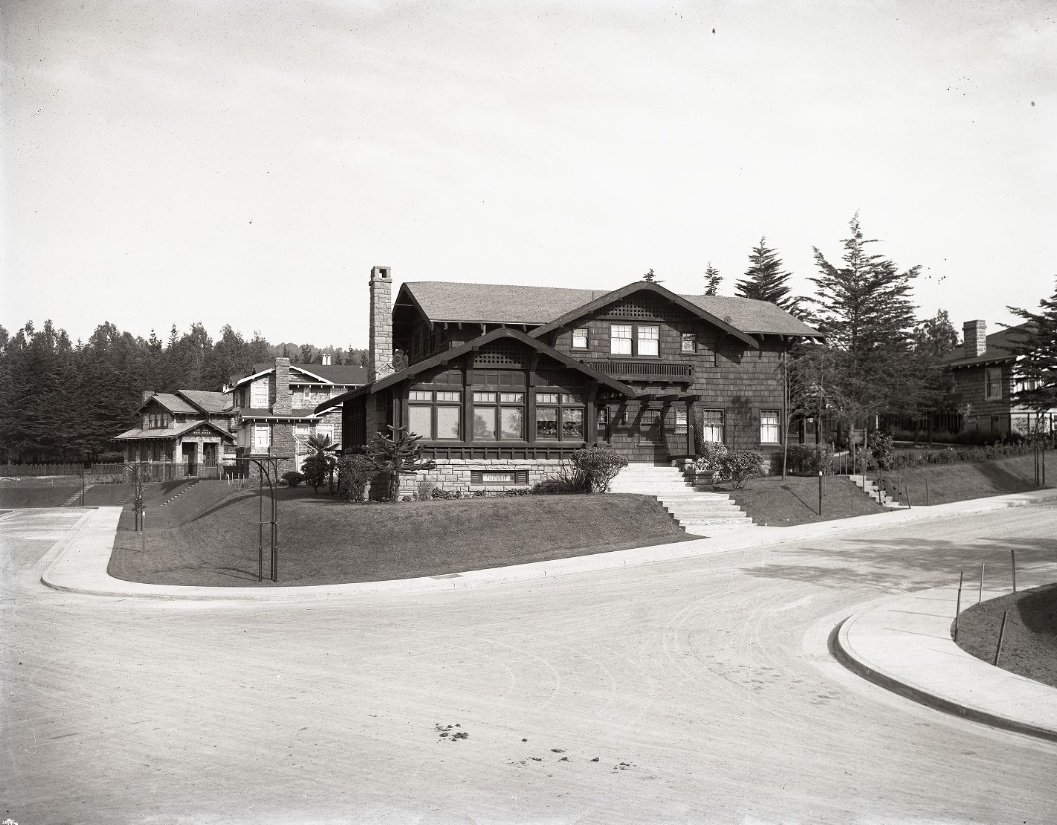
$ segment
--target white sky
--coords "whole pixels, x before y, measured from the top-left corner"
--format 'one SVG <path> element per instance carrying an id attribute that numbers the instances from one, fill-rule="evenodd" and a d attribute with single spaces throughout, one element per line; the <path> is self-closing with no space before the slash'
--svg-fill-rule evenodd
<path id="1" fill-rule="evenodd" d="M 1011 321 L 1005 305 L 1031 307 L 1054 292 L 1057 222 L 1057 6 L 1048 0 L 897 0 L 893 2 L 479 2 L 66 2 L 5 0 L 0 6 L 3 35 L 3 229 L 0 250 L 0 323 L 10 331 L 50 318 L 77 340 L 106 320 L 139 336 L 201 321 L 215 338 L 223 324 L 279 342 L 366 346 L 367 277 L 373 264 L 390 265 L 396 280 L 447 280 L 617 289 L 653 268 L 669 289 L 700 293 L 708 260 L 726 277 L 720 294 L 731 294 L 762 234 L 783 258 L 797 292 L 809 292 L 815 245 L 835 263 L 855 210 L 877 249 L 903 267 L 923 265 L 915 296 L 923 318 L 945 307 L 959 331 L 964 320 Z"/>

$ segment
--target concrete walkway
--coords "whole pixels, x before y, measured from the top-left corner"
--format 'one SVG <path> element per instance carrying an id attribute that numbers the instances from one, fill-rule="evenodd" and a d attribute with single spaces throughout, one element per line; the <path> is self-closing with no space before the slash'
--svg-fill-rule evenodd
<path id="1" fill-rule="evenodd" d="M 74 536 L 48 555 L 58 554 L 42 574 L 41 582 L 54 589 L 91 595 L 161 599 L 288 601 L 345 599 L 373 592 L 412 592 L 485 586 L 632 566 L 751 548 L 815 540 L 826 536 L 903 527 L 918 521 L 942 519 L 1019 507 L 1057 503 L 1057 489 L 890 512 L 796 527 L 757 527 L 736 531 L 724 531 L 699 540 L 493 569 L 395 581 L 300 587 L 185 587 L 127 582 L 110 577 L 106 572 L 121 508 L 88 509 Z M 949 627 L 954 615 L 954 589 L 942 588 L 883 600 L 847 618 L 832 639 L 833 654 L 853 671 L 904 696 L 970 719 L 1057 742 L 1057 690 L 985 664 L 961 650 L 950 638 Z M 1041 582 L 1024 582 L 1023 587 L 1035 586 Z"/>

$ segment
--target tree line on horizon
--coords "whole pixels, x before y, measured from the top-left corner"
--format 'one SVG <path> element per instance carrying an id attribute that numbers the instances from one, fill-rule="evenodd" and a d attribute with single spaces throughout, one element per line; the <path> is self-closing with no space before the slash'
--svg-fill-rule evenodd
<path id="1" fill-rule="evenodd" d="M 86 342 L 73 343 L 66 332 L 48 320 L 38 329 L 31 321 L 12 335 L 0 325 L 0 464 L 88 461 L 116 451 L 112 437 L 132 426 L 144 391 L 171 392 L 180 389 L 220 391 L 233 377 L 247 374 L 255 364 L 289 356 L 291 363 L 321 364 L 324 355 L 330 355 L 332 364 L 366 365 L 367 349 L 269 343 L 257 333 L 249 340 L 226 324 L 215 341 L 199 322 L 181 335 L 174 324 L 165 342 L 152 331 L 148 339 L 120 330 L 109 321 L 99 325 Z"/>

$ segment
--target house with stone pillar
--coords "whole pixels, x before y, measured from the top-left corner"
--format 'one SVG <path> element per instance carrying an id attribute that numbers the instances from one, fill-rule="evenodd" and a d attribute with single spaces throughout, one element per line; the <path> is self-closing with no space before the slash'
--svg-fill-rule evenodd
<path id="1" fill-rule="evenodd" d="M 368 371 L 363 366 L 331 365 L 327 354 L 322 364 L 291 364 L 289 358 L 279 357 L 272 362 L 258 363 L 244 375 L 232 377 L 232 385 L 224 390 L 234 412 L 232 429 L 235 436 L 235 458 L 280 456 L 279 476 L 290 470 L 299 470 L 311 451 L 307 443 L 312 436 L 328 436 L 335 449 L 341 449 L 343 434 L 340 407 L 317 414 L 314 407 L 364 384 Z"/>
<path id="2" fill-rule="evenodd" d="M 822 335 L 773 304 L 746 298 L 678 295 L 655 283 L 639 281 L 612 291 L 468 283 L 404 282 L 392 304 L 391 269 L 375 266 L 369 279 L 371 371 L 367 384 L 316 406 L 317 414 L 343 404 L 343 445 L 346 451 L 364 450 L 373 434 L 393 425 L 421 435 L 424 455 L 434 459 L 438 468 L 419 477 L 445 489 L 490 490 L 524 487 L 553 475 L 575 450 L 591 444 L 607 444 L 633 462 L 666 464 L 696 454 L 702 442 L 721 442 L 730 447 L 769 451 L 781 448 L 785 416 L 781 359 L 795 341 Z M 405 353 L 409 366 L 396 372 L 392 368 L 394 347 Z"/>
<path id="3" fill-rule="evenodd" d="M 962 432 L 978 433 L 988 439 L 997 439 L 1009 434 L 1057 433 L 1057 408 L 1040 413 L 1017 404 L 1013 396 L 1018 391 L 1034 387 L 1018 373 L 1018 356 L 1014 353 L 1030 329 L 1029 324 L 1020 324 L 988 334 L 985 320 L 970 320 L 963 324 L 963 346 L 954 350 L 942 360 L 952 376 L 962 418 Z"/>

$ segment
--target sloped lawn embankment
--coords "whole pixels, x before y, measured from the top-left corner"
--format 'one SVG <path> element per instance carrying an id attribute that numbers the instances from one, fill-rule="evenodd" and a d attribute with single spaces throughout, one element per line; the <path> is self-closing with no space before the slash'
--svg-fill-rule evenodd
<path id="1" fill-rule="evenodd" d="M 633 548 L 690 539 L 652 497 L 631 495 L 533 496 L 383 504 L 347 504 L 300 489 L 276 491 L 279 501 L 279 584 L 288 586 L 372 581 L 440 575 Z M 214 501 L 206 503 L 202 481 L 193 499 L 200 510 L 190 514 L 180 498 L 163 514 L 147 509 L 147 531 L 132 533 L 131 512 L 124 513 L 108 572 L 118 578 L 149 583 L 209 586 L 244 586 L 257 584 L 259 501 L 257 492 L 232 492 L 216 481 Z M 265 577 L 268 573 L 268 525 L 265 529 Z M 270 503 L 264 498 L 265 519 L 269 519 Z"/>

